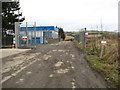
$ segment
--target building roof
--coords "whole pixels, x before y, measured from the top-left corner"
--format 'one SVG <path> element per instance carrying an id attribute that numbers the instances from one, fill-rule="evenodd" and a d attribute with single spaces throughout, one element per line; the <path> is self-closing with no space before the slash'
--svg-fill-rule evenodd
<path id="1" fill-rule="evenodd" d="M 39 26 L 35 27 L 26 27 L 28 28 L 24 27 L 20 27 L 20 31 L 27 31 L 25 30 L 30 31 L 35 31 L 33 30 L 39 31 L 50 30 L 57 31 L 58 33 L 58 28 L 57 28 L 53 26 Z"/>

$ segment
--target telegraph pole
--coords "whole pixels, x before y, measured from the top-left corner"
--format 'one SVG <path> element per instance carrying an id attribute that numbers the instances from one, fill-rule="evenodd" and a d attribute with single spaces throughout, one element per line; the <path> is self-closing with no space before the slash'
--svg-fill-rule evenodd
<path id="1" fill-rule="evenodd" d="M 102 44 L 101 49 L 100 58 L 102 58 L 104 50 L 104 46 Z M 103 27 L 102 22 L 101 20 L 101 24 L 102 36 L 102 42 L 105 38 L 103 36 Z"/>
<path id="2" fill-rule="evenodd" d="M 34 39 L 35 49 L 36 47 L 36 22 L 34 22 Z"/>
<path id="3" fill-rule="evenodd" d="M 26 21 L 26 35 L 28 39 L 28 28 L 27 30 L 28 25 Z M 27 38 L 26 45 L 28 48 L 28 40 Z"/>
<path id="4" fill-rule="evenodd" d="M 97 41 L 96 39 L 96 45 L 97 55 L 98 57 L 98 47 L 99 49 L 98 45 L 98 41 L 99 37 L 98 39 L 99 35 L 98 37 L 99 32 L 98 29 L 98 25 L 96 25 L 97 31 L 97 39 L 96 37 Z"/>
<path id="5" fill-rule="evenodd" d="M 19 37 L 18 39 L 19 32 L 18 34 L 19 28 L 19 23 L 17 22 L 15 22 L 15 47 L 18 48 L 18 41 Z"/>
<path id="6" fill-rule="evenodd" d="M 86 48 L 86 39 L 85 35 L 86 31 L 86 27 L 85 29 L 84 34 L 84 48 Z"/>

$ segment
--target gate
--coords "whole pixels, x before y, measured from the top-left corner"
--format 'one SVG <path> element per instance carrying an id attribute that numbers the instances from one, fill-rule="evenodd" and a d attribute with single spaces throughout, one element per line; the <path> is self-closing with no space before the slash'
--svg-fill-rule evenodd
<path id="1" fill-rule="evenodd" d="M 84 48 L 85 46 L 85 29 L 81 29 L 81 31 L 76 35 L 75 36 L 75 40 L 79 42 Z"/>

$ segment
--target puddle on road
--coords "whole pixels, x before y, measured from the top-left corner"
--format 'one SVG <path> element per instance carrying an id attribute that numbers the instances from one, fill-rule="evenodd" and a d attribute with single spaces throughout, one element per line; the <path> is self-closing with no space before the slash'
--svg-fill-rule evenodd
<path id="1" fill-rule="evenodd" d="M 27 75 L 32 74 L 32 72 L 28 72 L 26 73 Z"/>
<path id="2" fill-rule="evenodd" d="M 13 72 L 12 76 L 16 76 L 18 74 L 14 73 Z"/>
<path id="3" fill-rule="evenodd" d="M 70 54 L 73 59 L 75 56 L 76 55 Z"/>
<path id="4" fill-rule="evenodd" d="M 72 66 L 70 67 L 73 69 L 76 67 Z"/>
<path id="5" fill-rule="evenodd" d="M 51 51 L 56 52 L 58 50 L 53 50 Z"/>
<path id="6" fill-rule="evenodd" d="M 50 44 L 52 46 L 56 44 Z"/>
<path id="7" fill-rule="evenodd" d="M 21 82 L 23 82 L 25 80 L 21 78 L 21 79 L 18 80 Z"/>
<path id="8" fill-rule="evenodd" d="M 55 65 L 55 67 L 59 67 L 64 63 L 62 62 L 57 62 Z"/>
<path id="9" fill-rule="evenodd" d="M 53 56 L 50 55 L 44 55 L 43 58 L 45 60 L 47 60 L 51 57 Z"/>
<path id="10" fill-rule="evenodd" d="M 70 61 L 67 61 L 68 64 Z"/>
<path id="11" fill-rule="evenodd" d="M 75 79 L 72 79 L 72 87 L 73 89 L 76 88 L 75 81 Z"/>
<path id="12" fill-rule="evenodd" d="M 65 50 L 58 50 L 58 52 L 65 52 Z"/>
<path id="13" fill-rule="evenodd" d="M 20 79 L 20 81 L 23 81 L 25 79 Z"/>
<path id="14" fill-rule="evenodd" d="M 53 77 L 55 75 L 51 74 L 50 73 L 49 77 Z"/>
<path id="15" fill-rule="evenodd" d="M 70 70 L 68 69 L 60 69 L 56 71 L 58 74 L 64 74 L 68 72 Z"/>
<path id="16" fill-rule="evenodd" d="M 58 52 L 56 51 L 61 52 L 65 52 L 67 50 L 60 50 L 62 49 L 58 50 L 54 49 L 56 50 L 51 50 L 54 52 Z"/>
<path id="17" fill-rule="evenodd" d="M 70 67 L 66 67 L 69 69 L 74 69 L 76 67 L 72 66 Z"/>
<path id="18" fill-rule="evenodd" d="M 36 55 L 32 54 L 33 56 L 38 55 L 42 54 L 41 53 L 40 51 L 39 53 L 35 53 L 35 54 Z"/>
<path id="19" fill-rule="evenodd" d="M 50 44 L 51 46 L 58 45 L 60 44 Z"/>
<path id="20" fill-rule="evenodd" d="M 17 85 L 19 82 L 16 82 Z"/>
<path id="21" fill-rule="evenodd" d="M 22 79 L 18 79 L 20 80 L 16 82 L 16 84 L 21 83 L 25 82 L 24 81 L 24 79 L 20 78 Z"/>
<path id="22" fill-rule="evenodd" d="M 66 54 L 67 55 L 68 55 L 67 51 Z"/>

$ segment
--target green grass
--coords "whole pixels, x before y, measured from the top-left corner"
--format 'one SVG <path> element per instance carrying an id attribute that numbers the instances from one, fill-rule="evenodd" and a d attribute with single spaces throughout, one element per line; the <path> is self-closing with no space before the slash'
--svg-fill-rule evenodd
<path id="1" fill-rule="evenodd" d="M 84 50 L 83 46 L 80 44 L 75 40 L 73 42 L 77 48 L 80 48 L 78 49 Z"/>
<path id="2" fill-rule="evenodd" d="M 116 86 L 118 85 L 120 81 L 119 82 L 120 78 L 119 79 L 120 75 L 118 77 L 118 73 L 117 68 L 118 66 L 114 64 L 110 64 L 109 61 L 101 60 L 96 54 L 94 55 L 89 55 L 88 52 L 92 51 L 90 49 L 92 48 L 88 47 L 86 50 L 82 50 L 86 52 L 84 53 L 87 53 L 87 56 L 86 57 L 92 68 L 99 72 L 105 79 L 106 81 L 112 83 Z M 73 41 L 77 48 L 81 49 L 85 49 L 83 48 L 82 47 L 77 41 Z"/>
<path id="3" fill-rule="evenodd" d="M 71 36 L 67 36 L 67 34 L 65 40 L 68 40 L 73 39 L 75 38 Z"/>
<path id="4" fill-rule="evenodd" d="M 94 55 L 87 55 L 87 59 L 93 68 L 99 72 L 104 76 L 105 80 L 109 81 L 107 82 L 112 82 L 116 85 L 118 85 L 119 81 L 117 69 L 117 68 L 118 67 L 113 64 L 109 64 L 108 62 L 104 62 L 100 60 L 98 56 Z"/>

